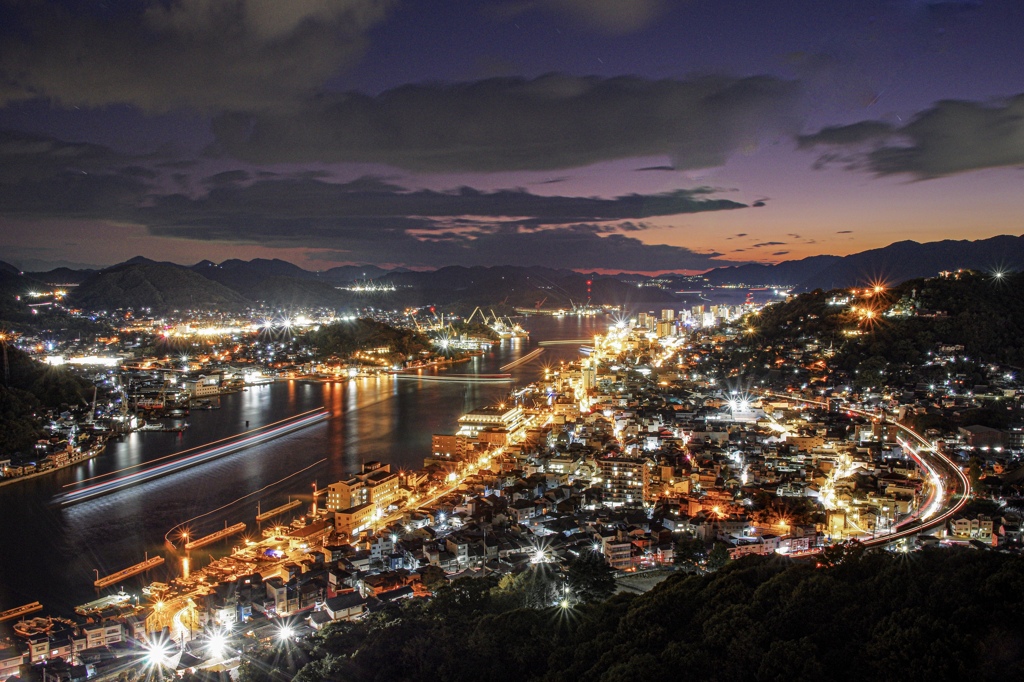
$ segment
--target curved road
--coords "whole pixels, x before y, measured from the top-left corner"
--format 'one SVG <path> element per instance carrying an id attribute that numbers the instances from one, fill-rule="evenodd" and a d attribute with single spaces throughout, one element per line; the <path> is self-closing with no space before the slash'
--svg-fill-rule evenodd
<path id="1" fill-rule="evenodd" d="M 958 465 L 945 455 L 934 448 L 925 438 L 908 427 L 892 419 L 887 422 L 893 424 L 910 437 L 910 441 L 900 438 L 896 439 L 911 456 L 925 475 L 933 490 L 929 498 L 915 513 L 912 518 L 903 522 L 892 532 L 861 541 L 865 546 L 884 546 L 894 541 L 913 536 L 927 530 L 940 526 L 957 513 L 968 503 L 972 491 L 970 481 Z M 884 424 L 887 420 L 886 412 L 872 412 L 845 406 L 844 411 L 876 420 L 881 419 Z M 792 395 L 767 392 L 764 394 L 827 407 L 827 402 L 800 398 Z M 916 521 L 920 518 L 922 522 L 907 528 L 906 524 Z"/>

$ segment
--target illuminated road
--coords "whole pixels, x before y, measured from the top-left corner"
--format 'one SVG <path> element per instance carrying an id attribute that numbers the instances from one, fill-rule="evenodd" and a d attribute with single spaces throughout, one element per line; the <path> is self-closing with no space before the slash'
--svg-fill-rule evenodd
<path id="1" fill-rule="evenodd" d="M 177 636 L 177 640 L 183 644 L 185 640 L 185 635 L 189 633 L 190 631 L 189 627 L 184 624 L 184 618 L 189 610 L 189 606 L 185 606 L 185 607 L 177 611 L 174 615 L 172 620 L 174 627 L 173 629 Z"/>
<path id="2" fill-rule="evenodd" d="M 897 439 L 922 471 L 932 490 L 928 498 L 910 518 L 898 524 L 892 532 L 861 541 L 865 545 L 871 547 L 883 546 L 940 526 L 957 513 L 968 503 L 972 491 L 970 481 L 957 464 L 933 447 L 925 438 L 908 427 L 888 417 L 885 412 L 871 412 L 850 407 L 843 407 L 846 412 L 895 425 L 909 436 L 909 440 L 901 438 Z M 827 407 L 827 402 L 807 399 L 787 394 L 765 392 L 764 394 Z M 906 524 L 913 524 L 909 529 Z"/>
<path id="3" fill-rule="evenodd" d="M 928 477 L 933 489 L 930 498 L 918 511 L 921 523 L 911 528 L 900 529 L 897 525 L 895 532 L 863 542 L 869 546 L 879 546 L 929 530 L 940 526 L 957 513 L 968 503 L 972 492 L 970 480 L 956 463 L 933 447 L 926 439 L 908 427 L 893 420 L 889 420 L 918 443 L 917 449 L 904 439 L 897 439 Z M 860 410 L 848 410 L 865 416 L 886 418 L 885 413 L 878 415 Z M 946 486 L 947 479 L 951 479 L 952 486 Z"/>

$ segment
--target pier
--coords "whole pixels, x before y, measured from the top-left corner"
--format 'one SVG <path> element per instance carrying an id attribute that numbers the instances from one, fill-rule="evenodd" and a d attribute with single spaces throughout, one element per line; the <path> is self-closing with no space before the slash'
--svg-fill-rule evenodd
<path id="1" fill-rule="evenodd" d="M 123 579 L 148 570 L 156 566 L 163 564 L 165 560 L 163 556 L 157 555 L 135 565 L 101 578 L 94 581 L 94 585 L 99 588 L 107 587 L 118 582 Z"/>
<path id="2" fill-rule="evenodd" d="M 191 541 L 186 542 L 185 549 L 189 550 L 209 544 L 226 537 L 244 531 L 246 527 L 244 521 L 210 534 Z"/>
<path id="3" fill-rule="evenodd" d="M 279 515 L 302 504 L 300 500 L 293 500 L 284 505 L 277 507 L 266 512 L 258 513 L 256 517 L 257 522 L 261 522 Z"/>
<path id="4" fill-rule="evenodd" d="M 15 608 L 0 612 L 0 622 L 9 620 L 20 617 L 41 610 L 43 607 L 41 603 L 37 601 L 35 601 Z"/>

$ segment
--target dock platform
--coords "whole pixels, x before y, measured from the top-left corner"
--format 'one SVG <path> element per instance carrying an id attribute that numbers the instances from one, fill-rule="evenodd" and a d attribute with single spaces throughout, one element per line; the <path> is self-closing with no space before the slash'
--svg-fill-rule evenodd
<path id="1" fill-rule="evenodd" d="M 185 543 L 185 549 L 189 550 L 209 544 L 228 536 L 244 531 L 246 527 L 245 523 L 241 522 L 216 532 Z"/>
<path id="2" fill-rule="evenodd" d="M 41 602 L 35 601 L 15 608 L 0 612 L 0 622 L 1 622 L 20 617 L 43 609 Z"/>
<path id="3" fill-rule="evenodd" d="M 301 500 L 293 500 L 284 505 L 282 505 L 273 509 L 257 514 L 256 519 L 259 523 L 284 513 L 302 504 Z"/>
<path id="4" fill-rule="evenodd" d="M 101 588 L 109 586 L 116 583 L 125 578 L 145 571 L 156 566 L 163 564 L 165 560 L 163 556 L 158 555 L 132 566 L 94 581 L 94 585 Z"/>

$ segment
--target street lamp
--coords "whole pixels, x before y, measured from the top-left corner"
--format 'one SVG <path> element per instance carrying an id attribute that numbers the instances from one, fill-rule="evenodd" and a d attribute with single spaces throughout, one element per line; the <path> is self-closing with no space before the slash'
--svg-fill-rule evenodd
<path id="1" fill-rule="evenodd" d="M 292 640 L 295 636 L 295 629 L 290 625 L 285 623 L 280 626 L 277 633 L 277 638 L 279 642 L 286 643 Z"/>
<path id="2" fill-rule="evenodd" d="M 206 650 L 208 655 L 214 658 L 222 658 L 226 652 L 227 648 L 227 635 L 224 631 L 216 630 L 209 635 L 207 642 Z"/>
<path id="3" fill-rule="evenodd" d="M 170 645 L 164 639 L 150 641 L 144 646 L 145 656 L 145 663 L 146 667 L 152 670 L 152 675 L 147 675 L 150 679 L 154 674 L 156 679 L 163 680 L 163 668 L 171 666 L 170 656 L 172 652 Z"/>

